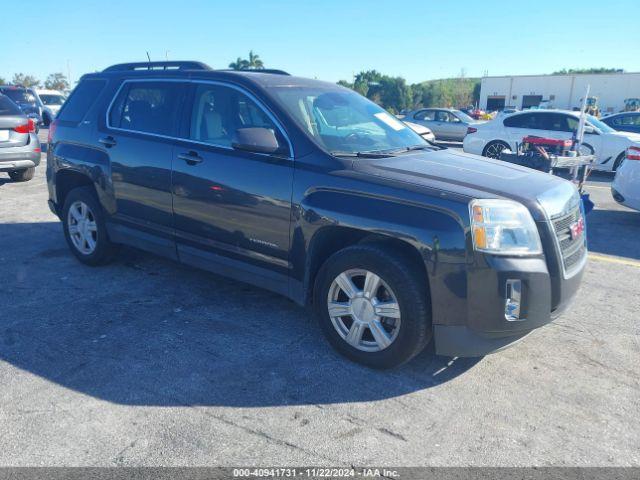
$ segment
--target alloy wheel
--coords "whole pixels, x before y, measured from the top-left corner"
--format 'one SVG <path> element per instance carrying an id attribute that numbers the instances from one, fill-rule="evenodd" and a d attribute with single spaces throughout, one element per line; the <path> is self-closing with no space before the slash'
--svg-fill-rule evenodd
<path id="1" fill-rule="evenodd" d="M 388 348 L 396 339 L 400 330 L 401 322 L 401 311 L 395 294 L 383 280 L 376 274 L 367 270 L 359 269 L 353 269 L 343 272 L 334 279 L 329 289 L 327 300 L 327 307 L 332 324 L 342 339 L 356 349 L 367 352 L 376 352 Z"/>
<path id="2" fill-rule="evenodd" d="M 95 217 L 88 205 L 81 201 L 76 201 L 69 208 L 67 219 L 67 225 L 69 236 L 75 248 L 81 253 L 85 255 L 90 255 L 95 251 L 97 243 L 97 226 Z"/>
<path id="3" fill-rule="evenodd" d="M 488 146 L 486 150 L 485 155 L 486 157 L 495 159 L 499 159 L 501 152 L 507 147 L 503 144 L 499 143 L 493 143 Z"/>

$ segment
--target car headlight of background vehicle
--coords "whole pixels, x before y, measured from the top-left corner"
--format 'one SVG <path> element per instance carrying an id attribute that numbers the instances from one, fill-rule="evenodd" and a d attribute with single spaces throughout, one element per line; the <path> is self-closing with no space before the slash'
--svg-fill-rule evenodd
<path id="1" fill-rule="evenodd" d="M 470 202 L 470 213 L 473 242 L 475 250 L 500 255 L 532 255 L 542 253 L 541 243 L 537 227 L 527 208 L 516 201 L 496 199 L 481 199 Z"/>

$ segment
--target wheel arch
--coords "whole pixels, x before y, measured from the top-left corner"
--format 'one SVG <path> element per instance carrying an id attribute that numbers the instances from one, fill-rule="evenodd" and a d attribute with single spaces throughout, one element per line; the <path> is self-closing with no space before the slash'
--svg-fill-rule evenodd
<path id="1" fill-rule="evenodd" d="M 313 297 L 313 290 L 318 273 L 323 265 L 332 255 L 345 248 L 360 244 L 374 244 L 394 252 L 406 259 L 409 264 L 413 266 L 425 282 L 426 293 L 430 294 L 429 277 L 425 260 L 416 246 L 409 242 L 386 234 L 374 233 L 356 228 L 332 225 L 324 227 L 318 230 L 311 239 L 309 246 L 305 270 L 304 293 L 304 304 L 311 304 Z"/>
<path id="2" fill-rule="evenodd" d="M 56 199 L 56 203 L 58 215 L 60 215 L 67 196 L 75 188 L 86 186 L 90 187 L 93 191 L 97 198 L 99 198 L 94 181 L 85 173 L 72 169 L 62 169 L 55 173 Z"/>

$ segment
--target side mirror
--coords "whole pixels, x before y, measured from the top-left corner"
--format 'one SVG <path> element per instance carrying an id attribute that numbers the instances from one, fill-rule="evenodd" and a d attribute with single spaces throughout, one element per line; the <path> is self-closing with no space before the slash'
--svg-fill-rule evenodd
<path id="1" fill-rule="evenodd" d="M 591 125 L 585 124 L 584 129 L 584 133 L 587 134 L 597 134 L 599 133 L 596 128 Z"/>
<path id="2" fill-rule="evenodd" d="M 241 128 L 236 130 L 236 141 L 232 143 L 232 147 L 237 150 L 259 153 L 274 153 L 278 151 L 280 147 L 273 131 L 269 129 L 260 127 L 256 127 L 252 128 Z"/>

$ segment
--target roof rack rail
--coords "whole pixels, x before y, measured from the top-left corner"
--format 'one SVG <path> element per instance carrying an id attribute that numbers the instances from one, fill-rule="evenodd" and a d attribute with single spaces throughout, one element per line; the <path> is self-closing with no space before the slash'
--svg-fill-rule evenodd
<path id="1" fill-rule="evenodd" d="M 125 63 L 113 65 L 103 70 L 103 72 L 128 71 L 161 70 L 212 70 L 209 66 L 201 62 L 193 61 L 156 61 L 152 62 L 143 62 Z"/>
<path id="2" fill-rule="evenodd" d="M 250 73 L 264 73 L 281 75 L 292 76 L 288 72 L 278 69 L 243 69 L 239 70 L 233 69 L 220 69 L 219 71 L 233 72 Z"/>

